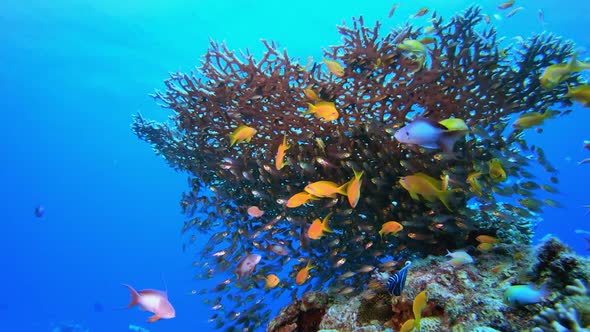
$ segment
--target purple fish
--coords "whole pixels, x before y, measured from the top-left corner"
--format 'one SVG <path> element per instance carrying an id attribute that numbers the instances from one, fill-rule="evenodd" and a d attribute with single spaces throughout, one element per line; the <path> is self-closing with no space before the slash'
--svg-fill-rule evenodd
<path id="1" fill-rule="evenodd" d="M 45 212 L 45 210 L 44 206 L 40 205 L 39 205 L 35 207 L 34 212 L 35 216 L 38 218 L 42 218 Z"/>
<path id="2" fill-rule="evenodd" d="M 453 152 L 454 143 L 468 132 L 464 130 L 450 130 L 442 124 L 432 120 L 424 118 L 418 118 L 396 131 L 394 135 L 395 139 L 401 143 L 420 146 L 425 148 L 436 149 L 440 149 L 447 153 Z"/>

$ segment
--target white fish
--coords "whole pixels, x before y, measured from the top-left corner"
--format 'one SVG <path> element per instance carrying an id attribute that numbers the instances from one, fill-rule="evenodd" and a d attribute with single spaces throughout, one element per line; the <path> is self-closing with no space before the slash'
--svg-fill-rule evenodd
<path id="1" fill-rule="evenodd" d="M 149 318 L 148 322 L 152 323 L 161 319 L 169 319 L 175 317 L 175 310 L 168 299 L 167 292 L 149 289 L 142 290 L 138 292 L 131 286 L 126 284 L 122 285 L 128 288 L 131 294 L 131 301 L 127 308 L 130 308 L 138 304 L 144 310 L 155 314 Z"/>
<path id="2" fill-rule="evenodd" d="M 460 130 L 451 130 L 437 122 L 423 118 L 419 118 L 396 131 L 394 135 L 395 139 L 401 143 L 421 146 L 422 147 L 433 149 L 441 149 L 445 152 L 452 152 L 455 142 L 466 134 L 468 131 Z"/>

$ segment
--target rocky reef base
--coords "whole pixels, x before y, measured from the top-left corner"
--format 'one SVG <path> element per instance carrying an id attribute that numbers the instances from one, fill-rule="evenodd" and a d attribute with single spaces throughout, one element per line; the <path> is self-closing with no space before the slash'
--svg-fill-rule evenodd
<path id="1" fill-rule="evenodd" d="M 357 294 L 342 295 L 319 292 L 305 293 L 302 298 L 288 305 L 270 322 L 267 331 L 271 332 L 346 331 L 399 331 L 403 323 L 414 318 L 413 303 L 417 294 L 426 290 L 427 297 L 426 306 L 421 312 L 420 328 L 422 332 L 437 331 L 590 331 L 590 259 L 576 255 L 571 249 L 555 238 L 551 238 L 536 246 L 496 244 L 489 252 L 470 252 L 474 259 L 473 263 L 456 266 L 449 263 L 448 258 L 431 256 L 413 261 L 408 273 L 406 285 L 401 296 L 391 296 L 376 273 L 375 280 L 367 285 L 359 285 Z M 549 292 L 538 302 L 519 306 L 508 304 L 505 298 L 507 289 L 515 285 L 530 285 L 532 289 L 546 288 Z"/>

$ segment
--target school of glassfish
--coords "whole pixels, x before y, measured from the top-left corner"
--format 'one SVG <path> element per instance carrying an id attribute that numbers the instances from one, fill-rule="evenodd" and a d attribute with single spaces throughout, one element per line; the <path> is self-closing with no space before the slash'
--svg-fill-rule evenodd
<path id="1" fill-rule="evenodd" d="M 546 120 L 568 114 L 569 110 L 548 109 L 558 102 L 569 106 L 573 101 L 590 108 L 590 86 L 580 81 L 579 72 L 590 68 L 590 64 L 579 60 L 573 46 L 549 37 L 534 37 L 527 48 L 519 65 L 534 65 L 526 59 L 537 57 L 545 59 L 521 75 L 532 75 L 526 80 L 502 66 L 511 49 L 498 48 L 494 30 L 474 31 L 480 21 L 490 24 L 490 17 L 474 6 L 445 25 L 434 13 L 427 27 L 407 27 L 387 36 L 378 45 L 376 28 L 371 36 L 361 20 L 355 21 L 354 28 L 339 28 L 348 43 L 327 56 L 321 63 L 291 64 L 270 43 L 264 60 L 248 67 L 223 46 L 214 44 L 207 58 L 224 59 L 223 71 L 206 61 L 202 71 L 219 84 L 202 96 L 189 76 L 173 76 L 167 94 L 156 95 L 178 113 L 179 126 L 191 131 L 206 126 L 210 129 L 183 141 L 186 147 L 178 150 L 179 135 L 166 142 L 167 128 L 159 138 L 152 137 L 153 127 L 138 116 L 135 130 L 153 143 L 172 164 L 195 175 L 189 179 L 190 192 L 182 196 L 181 207 L 190 219 L 184 223 L 183 232 L 217 230 L 206 242 L 196 265 L 201 271 L 198 277 L 221 280 L 214 289 L 193 292 L 214 295 L 205 299 L 214 311 L 210 320 L 218 328 L 228 325 L 255 329 L 268 320 L 271 310 L 265 304 L 268 295 L 274 299 L 289 291 L 292 298 L 312 289 L 325 289 L 336 294 L 364 293 L 369 298 L 374 292 L 364 286 L 377 273 L 388 273 L 380 285 L 396 295 L 402 291 L 409 264 L 402 264 L 410 255 L 447 254 L 452 267 L 472 263 L 475 259 L 462 248 L 471 245 L 481 252 L 490 251 L 498 242 L 511 240 L 496 238 L 496 229 L 479 229 L 473 219 L 476 214 L 498 216 L 494 209 L 498 204 L 525 219 L 546 206 L 560 206 L 555 200 L 535 198 L 536 192 L 557 193 L 555 171 L 540 147 L 528 146 L 522 134 L 527 129 L 540 127 Z M 507 291 L 507 302 L 533 302 L 541 295 L 533 289 L 518 289 Z M 550 174 L 550 183 L 538 184 L 526 169 L 533 158 Z M 420 329 L 420 313 L 426 302 L 426 293 L 417 296 L 415 318 L 401 330 Z M 142 304 L 158 318 L 174 318 L 174 312 Z M 510 82 L 527 82 L 527 96 L 520 89 L 502 90 Z M 496 201 L 496 196 L 518 196 L 519 206 Z M 466 81 L 456 74 L 482 72 L 479 80 Z M 479 201 L 481 211 L 473 211 L 465 206 L 468 199 Z M 461 49 L 475 45 L 481 52 L 472 57 Z M 232 62 L 247 74 L 245 79 L 233 72 Z M 497 5 L 501 11 L 513 7 L 515 0 Z M 422 7 L 411 19 L 425 16 L 430 10 Z M 486 105 L 498 112 L 473 111 Z M 201 235 L 191 234 L 189 244 L 197 242 Z M 528 96 L 535 95 L 540 102 L 531 105 Z M 506 138 L 502 135 L 511 122 L 512 131 Z M 505 16 L 509 17 L 525 8 L 517 7 Z M 507 120 L 510 114 L 519 114 L 514 122 Z M 399 7 L 396 3 L 389 13 L 390 18 Z M 262 67 L 272 73 L 259 76 Z M 282 84 L 283 90 L 265 90 Z M 283 100 L 298 104 L 290 109 Z M 141 291 L 133 299 L 141 304 Z M 421 105 L 421 111 L 412 110 L 413 105 Z M 241 85 L 239 93 L 229 88 Z M 207 186 L 213 194 L 202 193 Z M 256 104 L 265 111 L 256 113 Z M 281 80 L 269 85 L 266 80 Z M 204 107 L 193 105 L 197 99 Z M 202 116 L 191 116 L 197 110 Z M 227 102 L 234 106 L 218 106 Z"/>

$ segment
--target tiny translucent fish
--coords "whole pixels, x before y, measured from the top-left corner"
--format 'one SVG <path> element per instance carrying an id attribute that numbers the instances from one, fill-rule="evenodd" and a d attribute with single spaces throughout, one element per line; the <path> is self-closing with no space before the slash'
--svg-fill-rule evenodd
<path id="1" fill-rule="evenodd" d="M 340 77 L 344 76 L 344 69 L 342 65 L 338 62 L 333 60 L 323 59 L 323 61 L 326 65 L 328 69 L 330 72 L 338 77 Z"/>
<path id="2" fill-rule="evenodd" d="M 428 13 L 429 9 L 427 7 L 423 7 L 414 14 L 415 15 L 410 16 L 410 18 L 416 18 L 421 17 Z"/>
<path id="3" fill-rule="evenodd" d="M 515 2 L 515 0 L 511 0 L 504 2 L 497 6 L 499 8 L 497 9 L 503 10 L 509 8 L 513 6 Z"/>
<path id="4" fill-rule="evenodd" d="M 514 15 L 518 12 L 524 9 L 524 7 L 518 7 L 509 12 L 506 16 L 506 18 L 512 17 Z"/>
<path id="5" fill-rule="evenodd" d="M 393 5 L 390 10 L 388 14 L 388 18 L 391 18 L 394 14 L 396 10 L 399 6 L 401 4 L 397 3 Z"/>

